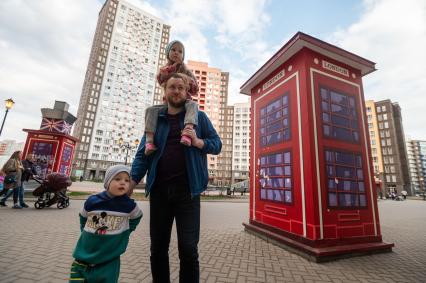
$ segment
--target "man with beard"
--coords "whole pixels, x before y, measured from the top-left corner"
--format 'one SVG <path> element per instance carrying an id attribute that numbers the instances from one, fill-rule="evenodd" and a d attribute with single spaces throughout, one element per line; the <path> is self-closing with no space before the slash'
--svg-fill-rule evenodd
<path id="1" fill-rule="evenodd" d="M 170 282 L 170 273 L 168 252 L 173 222 L 176 218 L 176 225 L 180 263 L 180 282 L 199 282 L 199 271 L 198 248 L 200 229 L 200 194 L 206 189 L 208 181 L 207 160 L 207 154 L 219 154 L 222 146 L 221 140 L 205 112 L 198 111 L 198 126 L 194 129 L 184 129 L 185 104 L 189 87 L 186 77 L 176 72 L 163 84 L 168 109 L 159 114 L 154 140 L 159 149 L 151 155 L 145 156 L 145 136 L 143 137 L 132 165 L 131 174 L 131 193 L 133 189 L 147 173 L 146 194 L 150 196 L 150 213 L 151 267 L 153 282 Z M 181 135 L 188 135 L 192 140 L 192 147 L 186 147 L 180 143 Z"/>

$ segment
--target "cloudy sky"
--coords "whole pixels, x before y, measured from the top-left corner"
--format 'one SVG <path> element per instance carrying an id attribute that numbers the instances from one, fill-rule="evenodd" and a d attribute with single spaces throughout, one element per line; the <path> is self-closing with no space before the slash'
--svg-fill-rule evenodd
<path id="1" fill-rule="evenodd" d="M 186 44 L 186 58 L 208 62 L 212 66 L 230 72 L 230 103 L 245 101 L 248 97 L 238 94 L 240 86 L 273 54 L 299 30 L 357 54 L 376 63 L 377 71 L 363 78 L 366 99 L 382 100 L 387 98 L 399 103 L 402 109 L 405 133 L 414 139 L 426 139 L 426 0 L 366 0 L 362 1 L 348 0 L 301 0 L 297 1 L 263 0 L 127 0 L 133 4 L 159 17 L 172 26 L 171 39 L 181 39 Z M 26 136 L 22 128 L 38 129 L 41 121 L 40 107 L 53 107 L 54 100 L 67 101 L 70 105 L 70 113 L 76 113 L 98 14 L 104 0 L 77 0 L 69 1 L 47 0 L 0 0 L 0 101 L 11 97 L 17 103 L 9 113 L 1 138 L 24 141 Z M 4 116 L 4 108 L 0 109 L 0 117 Z"/>

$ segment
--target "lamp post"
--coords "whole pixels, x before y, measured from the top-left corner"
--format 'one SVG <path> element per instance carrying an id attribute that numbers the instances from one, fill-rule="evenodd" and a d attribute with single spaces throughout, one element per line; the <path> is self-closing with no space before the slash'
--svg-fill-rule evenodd
<path id="1" fill-rule="evenodd" d="M 132 149 L 137 148 L 140 142 L 137 138 L 134 142 L 134 144 L 132 144 L 129 142 L 124 142 L 123 138 L 121 136 L 119 140 L 118 140 L 120 148 L 122 148 L 126 149 L 125 164 L 126 166 L 127 164 L 127 159 L 129 150 Z"/>
<path id="2" fill-rule="evenodd" d="M 0 137 L 3 129 L 3 128 L 8 112 L 13 106 L 15 102 L 11 99 L 13 98 L 8 98 L 10 99 L 5 100 L 5 104 L 6 110 L 3 120 L 0 130 Z"/>

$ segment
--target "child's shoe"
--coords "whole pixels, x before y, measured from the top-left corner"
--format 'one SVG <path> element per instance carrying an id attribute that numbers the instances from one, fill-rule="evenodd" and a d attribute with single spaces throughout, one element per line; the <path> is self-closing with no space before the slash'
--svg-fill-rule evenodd
<path id="1" fill-rule="evenodd" d="M 156 151 L 157 149 L 157 147 L 152 143 L 146 143 L 145 148 L 145 155 L 149 155 Z"/>
<path id="2" fill-rule="evenodd" d="M 190 137 L 186 135 L 182 135 L 181 138 L 180 143 L 186 146 L 190 147 L 192 145 L 192 141 Z"/>

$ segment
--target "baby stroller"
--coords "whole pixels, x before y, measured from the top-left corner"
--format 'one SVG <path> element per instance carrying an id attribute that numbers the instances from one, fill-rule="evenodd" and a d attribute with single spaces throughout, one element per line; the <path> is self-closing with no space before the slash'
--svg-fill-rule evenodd
<path id="1" fill-rule="evenodd" d="M 58 209 L 62 209 L 68 207 L 70 203 L 69 201 L 69 197 L 66 195 L 67 187 L 71 186 L 72 183 L 70 179 L 67 175 L 59 173 L 52 173 L 47 175 L 45 179 L 43 180 L 36 178 L 33 179 L 41 185 L 32 192 L 34 196 L 38 197 L 38 198 L 34 205 L 36 209 L 42 209 L 45 207 L 49 207 L 56 203 Z"/>

